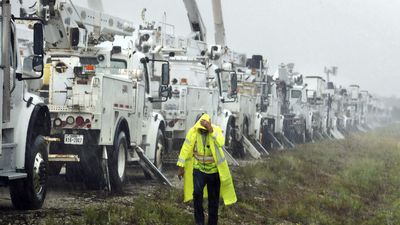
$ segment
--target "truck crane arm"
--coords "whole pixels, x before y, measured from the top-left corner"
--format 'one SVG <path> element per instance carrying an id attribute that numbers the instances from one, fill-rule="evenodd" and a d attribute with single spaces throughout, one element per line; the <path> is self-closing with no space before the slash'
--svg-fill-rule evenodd
<path id="1" fill-rule="evenodd" d="M 188 17 L 192 31 L 197 34 L 196 39 L 197 40 L 204 41 L 205 43 L 206 39 L 206 29 L 203 21 L 197 4 L 195 0 L 183 0 L 185 7 L 187 11 Z"/>
<path id="2" fill-rule="evenodd" d="M 42 2 L 36 15 L 46 21 L 45 31 L 46 43 L 46 48 L 68 49 L 84 48 L 90 46 L 94 46 L 105 41 L 113 41 L 116 35 L 125 36 L 133 36 L 134 27 L 132 23 L 126 20 L 113 16 L 107 14 L 101 11 L 99 11 L 74 5 L 71 0 L 65 1 L 58 1 L 54 0 L 44 3 Z M 102 6 L 97 7 L 101 10 Z"/>
<path id="3" fill-rule="evenodd" d="M 218 45 L 225 46 L 226 44 L 225 39 L 226 35 L 225 34 L 225 30 L 224 26 L 222 9 L 221 0 L 211 0 L 212 2 L 213 13 L 215 32 L 215 43 Z"/>

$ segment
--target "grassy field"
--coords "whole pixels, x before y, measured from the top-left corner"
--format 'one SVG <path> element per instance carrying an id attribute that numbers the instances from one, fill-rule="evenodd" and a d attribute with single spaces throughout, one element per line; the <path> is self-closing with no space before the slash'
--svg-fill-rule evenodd
<path id="1" fill-rule="evenodd" d="M 400 126 L 389 128 L 382 128 L 366 134 L 355 134 L 345 140 L 337 141 L 326 141 L 299 146 L 292 150 L 272 154 L 269 158 L 261 162 L 233 169 L 234 180 L 239 201 L 233 206 L 220 208 L 220 224 L 224 225 L 239 224 L 368 224 L 400 224 Z M 160 187 L 150 193 L 134 197 L 115 198 L 108 203 L 84 208 L 82 216 L 73 219 L 70 224 L 129 224 L 152 225 L 164 224 L 177 225 L 187 225 L 193 223 L 191 205 L 182 203 L 182 191 L 178 189 L 166 190 Z M 51 216 L 45 220 L 46 224 L 59 224 Z"/>

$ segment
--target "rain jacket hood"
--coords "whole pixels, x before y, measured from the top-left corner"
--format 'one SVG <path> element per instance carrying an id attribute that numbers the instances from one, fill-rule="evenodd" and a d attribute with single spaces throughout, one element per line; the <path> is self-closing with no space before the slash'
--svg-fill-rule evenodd
<path id="1" fill-rule="evenodd" d="M 203 114 L 200 118 L 196 123 L 194 126 L 195 129 L 200 130 L 198 129 L 207 130 L 204 126 L 201 125 L 201 121 L 204 120 L 209 121 L 207 122 L 211 122 L 210 118 L 208 114 Z"/>

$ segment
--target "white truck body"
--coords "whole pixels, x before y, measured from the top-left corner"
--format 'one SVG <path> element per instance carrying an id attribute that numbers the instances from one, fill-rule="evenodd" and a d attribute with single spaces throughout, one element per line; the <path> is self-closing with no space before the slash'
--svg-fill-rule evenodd
<path id="1" fill-rule="evenodd" d="M 19 35 L 14 19 L 11 18 L 11 5 L 9 1 L 2 1 L 0 4 L 1 9 L 0 35 L 2 38 L 0 45 L 0 65 L 2 65 L 0 71 L 0 83 L 3 88 L 0 95 L 1 108 L 0 117 L 2 121 L 1 126 L 0 171 L 0 186 L 8 185 L 10 188 L 11 199 L 14 206 L 19 209 L 37 209 L 41 207 L 46 196 L 47 184 L 47 176 L 45 172 L 47 168 L 47 158 L 48 150 L 46 140 L 50 140 L 48 136 L 50 129 L 50 118 L 48 108 L 39 97 L 29 92 L 28 85 L 28 80 L 38 79 L 41 77 L 32 69 L 37 66 L 36 72 L 41 72 L 43 64 L 42 61 L 43 49 L 41 49 L 43 38 L 35 39 L 39 43 L 36 47 L 31 45 L 30 47 L 35 47 L 35 51 L 30 51 L 29 46 L 24 49 L 20 49 L 20 40 L 25 38 Z M 42 32 L 42 25 L 35 25 L 34 32 L 29 32 L 38 38 Z M 24 66 L 22 66 L 21 53 L 29 53 L 24 55 Z M 25 18 L 18 18 L 21 20 Z"/>

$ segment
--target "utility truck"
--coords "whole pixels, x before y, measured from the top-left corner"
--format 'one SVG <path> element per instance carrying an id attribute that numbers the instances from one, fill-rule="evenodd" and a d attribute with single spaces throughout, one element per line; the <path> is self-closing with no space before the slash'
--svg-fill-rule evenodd
<path id="1" fill-rule="evenodd" d="M 147 22 L 144 17 L 143 25 L 139 26 L 138 35 L 135 45 L 137 50 L 142 52 L 152 59 L 166 60 L 170 63 L 171 77 L 172 97 L 168 101 L 158 105 L 157 111 L 162 114 L 166 120 L 166 138 L 168 145 L 168 155 L 164 161 L 175 163 L 181 146 L 189 129 L 194 125 L 202 113 L 208 113 L 211 117 L 213 123 L 219 125 L 222 129 L 223 133 L 227 134 L 228 124 L 230 120 L 232 113 L 223 109 L 222 104 L 229 101 L 235 97 L 234 93 L 224 97 L 220 97 L 220 89 L 224 87 L 236 86 L 236 74 L 232 73 L 232 79 L 227 81 L 220 79 L 220 75 L 215 72 L 216 67 L 210 65 L 208 54 L 208 48 L 206 40 L 206 31 L 199 12 L 196 2 L 192 0 L 184 1 L 192 31 L 188 37 L 181 37 L 175 34 L 175 27 L 165 21 L 157 23 L 153 22 Z M 154 63 L 151 67 L 152 82 L 156 83 L 159 82 L 159 72 Z M 225 140 L 228 148 L 231 138 L 227 135 Z"/>
<path id="2" fill-rule="evenodd" d="M 133 36 L 134 25 L 128 21 L 91 9 L 77 6 L 68 1 L 50 1 L 41 3 L 37 15 L 45 21 L 45 28 L 46 72 L 43 91 L 47 96 L 52 122 L 52 134 L 61 141 L 51 145 L 49 158 L 52 174 L 58 174 L 64 163 L 66 167 L 66 175 L 68 179 L 81 178 L 89 189 L 100 189 L 106 187 L 109 191 L 120 192 L 126 179 L 126 169 L 128 164 L 139 163 L 143 166 L 146 177 L 155 175 L 169 183 L 161 173 L 162 159 L 165 148 L 165 130 L 166 126 L 163 116 L 153 110 L 153 103 L 165 101 L 170 96 L 169 81 L 169 64 L 166 60 L 161 62 L 161 81 L 158 85 L 158 92 L 156 96 L 151 94 L 152 87 L 149 63 L 155 60 L 150 60 L 142 53 L 135 51 L 133 44 L 126 50 L 118 46 L 108 49 L 98 45 L 107 41 L 112 42 L 116 36 Z"/>
<path id="3" fill-rule="evenodd" d="M 5 0 L 0 2 L 1 11 L 0 32 L 1 39 L 0 46 L 1 51 L 0 64 L 0 83 L 3 88 L 0 94 L 0 118 L 2 119 L 1 128 L 0 169 L 0 186 L 8 185 L 10 189 L 11 200 L 14 206 L 19 209 L 37 209 L 41 207 L 46 197 L 47 185 L 48 155 L 48 145 L 50 130 L 50 114 L 48 108 L 39 97 L 29 92 L 28 89 L 27 81 L 41 78 L 43 70 L 43 25 L 39 22 L 33 25 L 34 44 L 33 49 L 33 55 L 25 56 L 23 66 L 21 61 L 18 40 L 19 35 L 16 28 L 15 20 L 21 20 L 25 18 L 19 18 L 11 16 L 11 1 Z"/>
<path id="4" fill-rule="evenodd" d="M 221 100 L 230 95 L 233 90 L 238 97 L 232 101 L 223 101 L 223 108 L 233 113 L 228 120 L 227 135 L 230 138 L 228 148 L 236 155 L 242 157 L 247 153 L 254 158 L 258 158 L 263 154 L 269 154 L 261 144 L 260 133 L 260 126 L 261 116 L 257 112 L 257 104 L 259 97 L 257 92 L 259 88 L 258 83 L 265 79 L 264 72 L 260 67 L 263 60 L 261 56 L 254 56 L 253 59 L 248 61 L 252 64 L 246 64 L 248 60 L 246 55 L 235 51 L 229 48 L 226 43 L 226 39 L 221 2 L 220 0 L 212 1 L 215 35 L 215 44 L 210 46 L 208 54 L 212 64 L 217 67 L 217 72 L 221 79 L 229 81 L 233 77 L 238 78 L 238 83 L 236 91 L 236 84 L 233 88 L 227 89 L 221 89 Z"/>
<path id="5" fill-rule="evenodd" d="M 337 139 L 344 139 L 344 135 L 343 134 L 339 129 L 338 124 L 341 107 L 341 102 L 342 98 L 339 93 L 339 89 L 335 87 L 334 83 L 332 82 L 328 82 L 326 91 L 327 97 L 327 113 L 328 117 L 327 120 L 328 134 L 334 138 Z"/>
<path id="6" fill-rule="evenodd" d="M 322 139 L 330 137 L 327 132 L 327 119 L 326 94 L 325 90 L 326 88 L 326 81 L 322 77 L 318 76 L 305 76 L 304 80 L 304 84 L 307 85 L 306 92 L 307 100 L 310 106 L 310 110 L 312 114 L 311 120 L 312 132 L 312 139 Z"/>
<path id="7" fill-rule="evenodd" d="M 282 104 L 281 108 L 281 112 L 284 116 L 283 125 L 283 130 L 284 136 L 290 141 L 289 146 L 294 146 L 294 144 L 300 144 L 306 142 L 307 125 L 306 121 L 309 114 L 307 102 L 305 101 L 306 97 L 304 86 L 302 86 L 302 75 L 300 75 L 296 72 L 294 72 L 294 63 L 290 63 L 288 64 L 281 64 L 278 71 L 279 77 L 276 82 L 280 82 L 281 88 Z"/>

